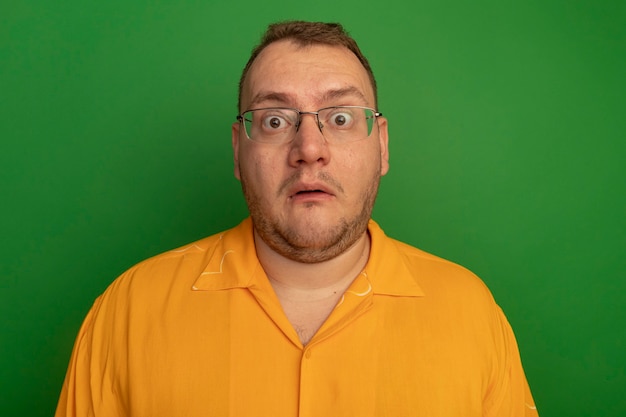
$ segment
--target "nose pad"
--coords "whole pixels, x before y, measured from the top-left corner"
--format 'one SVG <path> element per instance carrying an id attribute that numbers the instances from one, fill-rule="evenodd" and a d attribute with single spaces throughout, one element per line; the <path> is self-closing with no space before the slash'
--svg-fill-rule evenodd
<path id="1" fill-rule="evenodd" d="M 296 133 L 290 147 L 289 156 L 289 162 L 291 166 L 297 167 L 309 164 L 328 164 L 331 156 L 327 140 L 322 129 L 324 126 L 319 120 L 317 112 L 302 112 L 298 121 Z M 315 116 L 315 120 L 308 122 L 303 121 L 303 115 Z M 317 133 L 313 126 L 317 126 Z M 308 123 L 303 127 L 302 123 Z"/>
<path id="2" fill-rule="evenodd" d="M 303 121 L 303 116 L 307 115 L 311 115 L 315 117 L 315 122 L 320 132 L 323 136 L 323 130 L 324 126 L 319 119 L 319 114 L 311 112 L 301 112 L 300 115 L 298 122 L 296 126 L 296 132 L 298 132 Z"/>

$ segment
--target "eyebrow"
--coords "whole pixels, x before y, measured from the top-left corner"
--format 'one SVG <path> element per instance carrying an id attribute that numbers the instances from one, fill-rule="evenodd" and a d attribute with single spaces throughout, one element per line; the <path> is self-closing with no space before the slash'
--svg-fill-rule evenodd
<path id="1" fill-rule="evenodd" d="M 321 102 L 325 103 L 331 101 L 349 97 L 354 97 L 366 103 L 368 102 L 363 93 L 357 88 L 353 86 L 343 88 L 328 90 L 323 93 L 321 97 Z M 290 105 L 296 101 L 293 95 L 287 93 L 275 92 L 265 92 L 261 91 L 255 95 L 250 103 L 250 108 L 267 101 L 279 102 L 280 104 Z"/>

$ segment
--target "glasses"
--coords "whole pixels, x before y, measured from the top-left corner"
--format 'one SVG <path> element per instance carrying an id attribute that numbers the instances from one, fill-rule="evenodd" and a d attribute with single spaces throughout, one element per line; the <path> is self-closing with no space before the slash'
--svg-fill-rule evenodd
<path id="1" fill-rule="evenodd" d="M 383 115 L 372 108 L 357 106 L 333 106 L 310 112 L 306 112 L 291 108 L 262 108 L 248 110 L 237 116 L 237 120 L 243 124 L 247 137 L 256 142 L 274 144 L 281 144 L 291 142 L 295 137 L 302 122 L 302 115 L 314 115 L 319 129 L 326 140 L 330 142 L 339 143 L 362 140 L 370 136 L 376 123 L 376 118 Z"/>

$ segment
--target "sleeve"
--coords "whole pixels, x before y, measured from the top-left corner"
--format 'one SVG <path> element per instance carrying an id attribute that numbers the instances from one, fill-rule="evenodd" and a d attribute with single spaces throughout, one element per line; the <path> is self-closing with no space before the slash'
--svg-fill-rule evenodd
<path id="1" fill-rule="evenodd" d="M 77 336 L 57 406 L 55 417 L 94 417 L 105 416 L 109 417 L 124 416 L 115 394 L 115 390 L 107 377 L 107 363 L 105 351 L 101 346 L 106 346 L 107 342 L 102 339 L 101 332 L 96 331 L 97 316 L 102 304 L 102 296 L 96 301 L 84 320 Z"/>
<path id="2" fill-rule="evenodd" d="M 484 401 L 485 417 L 500 417 L 504 416 L 519 417 L 538 417 L 538 412 L 529 387 L 522 365 L 517 343 L 512 329 L 501 309 L 497 307 L 497 330 L 500 334 L 496 337 L 499 350 L 496 369 L 493 374 L 492 381 Z"/>

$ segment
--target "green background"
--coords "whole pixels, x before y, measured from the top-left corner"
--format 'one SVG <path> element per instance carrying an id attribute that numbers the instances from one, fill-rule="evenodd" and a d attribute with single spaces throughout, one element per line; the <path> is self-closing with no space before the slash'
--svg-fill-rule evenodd
<path id="1" fill-rule="evenodd" d="M 542 416 L 626 416 L 626 215 L 626 94 L 626 1 L 473 1 L 449 0 L 275 2 L 180 1 L 175 3 L 141 0 L 89 2 L 69 1 L 4 1 L 0 7 L 0 237 L 0 385 L 0 416 L 45 416 L 53 413 L 76 332 L 92 302 L 119 273 L 142 259 L 237 224 L 247 212 L 231 168 L 230 127 L 236 113 L 236 84 L 249 52 L 268 22 L 292 18 L 342 22 L 360 43 L 378 78 L 381 111 L 390 119 L 391 172 L 383 180 L 374 216 L 389 235 L 469 267 L 486 281 L 515 329 L 528 378 Z"/>

